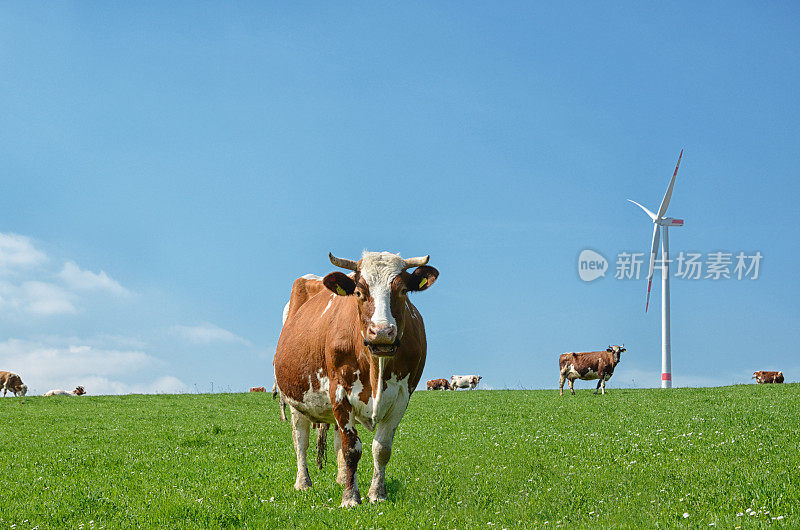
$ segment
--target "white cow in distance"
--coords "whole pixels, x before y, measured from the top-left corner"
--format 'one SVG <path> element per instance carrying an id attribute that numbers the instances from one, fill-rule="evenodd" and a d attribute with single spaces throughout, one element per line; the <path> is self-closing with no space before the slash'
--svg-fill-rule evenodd
<path id="1" fill-rule="evenodd" d="M 78 396 L 86 394 L 85 390 L 82 386 L 78 386 L 75 390 L 71 391 L 71 392 L 59 389 L 54 389 L 47 392 L 42 396 Z"/>
<path id="2" fill-rule="evenodd" d="M 471 390 L 475 388 L 480 380 L 482 379 L 482 376 L 474 375 L 453 375 L 450 382 L 451 390 L 455 390 L 458 388 L 467 388 Z"/>

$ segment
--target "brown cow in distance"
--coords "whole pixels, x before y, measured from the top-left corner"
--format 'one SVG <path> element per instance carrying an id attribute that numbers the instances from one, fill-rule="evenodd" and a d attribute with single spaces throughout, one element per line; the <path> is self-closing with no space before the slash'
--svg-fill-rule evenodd
<path id="1" fill-rule="evenodd" d="M 334 266 L 353 271 L 352 276 L 336 270 L 321 279 L 299 278 L 294 282 L 285 321 L 279 337 L 274 363 L 277 390 L 290 406 L 297 467 L 295 489 L 303 490 L 312 486 L 307 466 L 307 452 L 311 422 L 335 423 L 334 443 L 338 465 L 337 482 L 344 485 L 341 507 L 350 507 L 361 503 L 356 471 L 362 452 L 362 444 L 355 427 L 358 423 L 375 432 L 372 447 L 374 468 L 368 496 L 371 502 L 387 500 L 385 476 L 395 433 L 424 369 L 427 347 L 424 324 L 419 312 L 409 299 L 409 292 L 423 291 L 435 283 L 439 271 L 427 265 L 429 256 L 404 259 L 395 253 L 365 251 L 358 262 L 328 255 Z"/>
<path id="2" fill-rule="evenodd" d="M 264 387 L 254 387 L 250 388 L 249 392 L 266 392 L 266 388 Z"/>
<path id="3" fill-rule="evenodd" d="M 756 371 L 753 376 L 756 380 L 757 384 L 778 383 L 784 383 L 784 377 L 782 371 Z"/>
<path id="4" fill-rule="evenodd" d="M 622 346 L 615 345 L 608 347 L 605 351 L 583 352 L 579 353 L 573 352 L 561 354 L 559 358 L 560 377 L 559 382 L 560 395 L 563 395 L 563 387 L 565 379 L 569 381 L 570 392 L 574 395 L 574 379 L 589 380 L 599 379 L 595 393 L 595 395 L 600 388 L 605 395 L 605 383 L 613 374 L 615 367 L 620 361 L 620 354 L 627 350 Z"/>
<path id="5" fill-rule="evenodd" d="M 28 389 L 27 385 L 23 384 L 19 375 L 8 371 L 0 371 L 0 386 L 3 390 L 3 396 L 5 397 L 8 390 L 11 390 L 16 397 L 18 395 L 25 396 Z"/>
<path id="6" fill-rule="evenodd" d="M 442 378 L 442 379 L 429 380 L 427 383 L 427 390 L 450 390 L 450 385 L 448 381 Z"/>

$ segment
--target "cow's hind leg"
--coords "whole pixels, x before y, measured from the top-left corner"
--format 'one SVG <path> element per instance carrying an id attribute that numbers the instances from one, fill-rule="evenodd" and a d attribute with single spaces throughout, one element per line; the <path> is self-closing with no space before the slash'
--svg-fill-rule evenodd
<path id="1" fill-rule="evenodd" d="M 311 481 L 308 470 L 307 463 L 307 452 L 309 444 L 310 427 L 311 423 L 310 420 L 292 407 L 291 406 L 292 426 L 292 433 L 297 459 L 297 476 L 294 488 L 297 490 L 304 490 L 311 487 Z"/>
<path id="2" fill-rule="evenodd" d="M 573 395 L 575 394 L 574 389 L 574 379 L 570 378 L 568 378 L 568 383 L 571 394 Z"/>
<path id="3" fill-rule="evenodd" d="M 566 378 L 564 374 L 560 374 L 559 381 L 559 390 L 560 396 L 563 396 L 563 388 Z"/>

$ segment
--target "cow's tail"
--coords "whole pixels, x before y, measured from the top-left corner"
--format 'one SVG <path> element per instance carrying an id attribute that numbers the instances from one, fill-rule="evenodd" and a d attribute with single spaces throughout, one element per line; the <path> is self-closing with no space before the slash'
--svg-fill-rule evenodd
<path id="1" fill-rule="evenodd" d="M 327 461 L 326 449 L 327 443 L 327 432 L 330 426 L 328 423 L 320 423 L 317 432 L 317 465 L 319 469 L 322 469 Z"/>
<path id="2" fill-rule="evenodd" d="M 272 393 L 273 401 L 277 396 L 279 399 L 279 403 L 280 417 L 281 421 L 287 421 L 286 410 L 287 405 L 284 396 L 275 382 L 272 389 Z"/>

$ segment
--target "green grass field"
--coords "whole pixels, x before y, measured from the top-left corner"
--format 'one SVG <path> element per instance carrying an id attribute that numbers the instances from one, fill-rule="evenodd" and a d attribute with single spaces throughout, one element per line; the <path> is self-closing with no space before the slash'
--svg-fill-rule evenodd
<path id="1" fill-rule="evenodd" d="M 559 397 L 557 391 L 416 392 L 397 434 L 387 474 L 389 502 L 340 510 L 341 488 L 334 481 L 336 470 L 331 437 L 325 469 L 310 469 L 314 487 L 307 492 L 294 492 L 295 463 L 289 425 L 279 421 L 277 406 L 269 394 L 122 396 L 67 398 L 4 398 L 0 403 L 0 528 L 226 527 L 231 526 L 271 527 L 506 528 L 565 526 L 594 527 L 709 527 L 800 526 L 800 385 L 753 385 L 703 389 L 621 390 L 612 387 L 604 398 L 582 389 L 574 396 Z M 359 468 L 360 488 L 365 496 L 371 475 L 371 432 L 359 429 L 365 449 Z"/>

